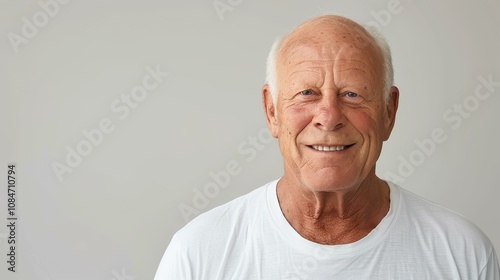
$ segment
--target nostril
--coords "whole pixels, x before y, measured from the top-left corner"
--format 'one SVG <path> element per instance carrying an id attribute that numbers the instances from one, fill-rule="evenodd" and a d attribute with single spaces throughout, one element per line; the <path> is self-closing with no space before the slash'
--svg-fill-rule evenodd
<path id="1" fill-rule="evenodd" d="M 333 125 L 328 126 L 324 124 L 320 123 L 317 123 L 316 126 L 320 129 L 324 131 L 333 131 L 338 129 L 342 127 L 343 127 L 343 123 L 337 123 Z"/>

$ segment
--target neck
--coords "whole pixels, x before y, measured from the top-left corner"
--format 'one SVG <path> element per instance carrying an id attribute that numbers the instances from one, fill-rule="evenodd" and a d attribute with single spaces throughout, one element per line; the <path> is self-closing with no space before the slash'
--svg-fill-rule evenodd
<path id="1" fill-rule="evenodd" d="M 389 210 L 390 205 L 389 190 L 388 184 L 374 175 L 371 179 L 367 179 L 359 185 L 348 190 L 327 192 L 316 192 L 298 183 L 291 182 L 284 177 L 278 182 L 277 189 L 278 200 L 283 214 L 292 227 L 303 237 L 316 243 L 332 245 L 353 243 L 361 239 L 370 233 L 380 222 Z"/>

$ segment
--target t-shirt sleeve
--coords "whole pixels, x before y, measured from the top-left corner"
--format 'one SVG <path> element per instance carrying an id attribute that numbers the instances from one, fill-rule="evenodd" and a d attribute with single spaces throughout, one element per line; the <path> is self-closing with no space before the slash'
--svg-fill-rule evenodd
<path id="1" fill-rule="evenodd" d="M 494 249 L 493 248 L 488 258 L 488 261 L 486 265 L 481 272 L 478 279 L 481 280 L 500 280 L 500 269 L 498 259 Z"/>
<path id="2" fill-rule="evenodd" d="M 191 274 L 189 261 L 185 249 L 179 241 L 176 233 L 172 239 L 163 256 L 156 272 L 154 280 L 189 280 L 193 279 Z"/>

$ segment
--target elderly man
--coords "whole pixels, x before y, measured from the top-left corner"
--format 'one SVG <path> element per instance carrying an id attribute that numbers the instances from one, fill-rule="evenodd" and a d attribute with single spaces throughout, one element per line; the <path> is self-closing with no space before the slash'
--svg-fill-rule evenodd
<path id="1" fill-rule="evenodd" d="M 268 59 L 267 82 L 262 91 L 264 109 L 270 131 L 278 140 L 284 163 L 284 174 L 280 179 L 269 183 L 248 194 L 199 216 L 174 235 L 156 274 L 156 280 L 198 279 L 203 280 L 226 279 L 495 279 L 500 279 L 498 261 L 491 243 L 479 229 L 458 214 L 416 196 L 392 183 L 379 179 L 375 173 L 375 166 L 384 141 L 388 139 L 394 125 L 400 91 L 393 85 L 392 66 L 389 47 L 381 37 L 370 33 L 353 21 L 339 16 L 321 16 L 308 21 L 274 44 Z"/>

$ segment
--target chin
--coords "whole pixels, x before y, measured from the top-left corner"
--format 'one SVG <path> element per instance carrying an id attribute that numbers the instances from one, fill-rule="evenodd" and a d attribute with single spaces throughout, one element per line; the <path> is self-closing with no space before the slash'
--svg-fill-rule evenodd
<path id="1" fill-rule="evenodd" d="M 328 172 L 322 171 L 324 172 L 316 172 L 313 174 L 302 176 L 301 180 L 303 185 L 307 188 L 313 191 L 327 192 L 344 191 L 350 190 L 356 187 L 361 181 L 358 176 L 353 176 L 350 174 L 339 174 L 338 172 L 326 171 Z"/>

